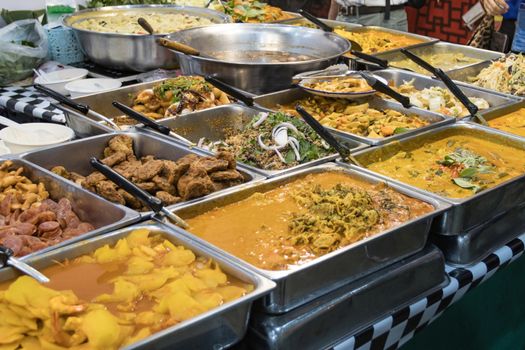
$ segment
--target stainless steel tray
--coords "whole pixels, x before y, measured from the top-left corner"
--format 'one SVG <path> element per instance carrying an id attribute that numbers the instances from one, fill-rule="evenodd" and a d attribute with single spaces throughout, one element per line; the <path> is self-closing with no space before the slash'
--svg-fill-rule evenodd
<path id="1" fill-rule="evenodd" d="M 118 135 L 118 133 L 102 135 L 86 139 L 80 140 L 39 151 L 29 152 L 21 155 L 22 158 L 45 169 L 50 169 L 55 166 L 62 165 L 68 170 L 86 176 L 94 171 L 89 162 L 90 158 L 94 156 L 102 158 L 103 150 L 107 145 L 109 140 Z M 208 156 L 209 154 L 196 149 L 191 150 L 183 145 L 160 138 L 154 135 L 148 135 L 139 133 L 127 132 L 121 134 L 128 135 L 133 139 L 135 153 L 139 158 L 146 155 L 153 155 L 160 159 L 176 160 L 188 154 L 196 154 L 202 156 Z M 262 179 L 262 176 L 245 169 L 241 166 L 238 166 L 238 170 L 245 176 L 246 182 Z M 154 213 L 150 211 L 141 213 L 142 218 L 149 218 Z M 203 198 L 197 198 L 191 200 L 186 203 L 192 203 L 200 200 Z M 172 205 L 171 207 L 176 207 L 185 204 L 183 203 Z M 227 189 L 218 192 L 229 191 Z"/>
<path id="2" fill-rule="evenodd" d="M 267 315 L 254 309 L 246 338 L 241 342 L 248 349 L 328 349 L 385 316 L 448 284 L 449 280 L 444 271 L 444 262 L 442 254 L 436 247 L 430 246 L 422 252 L 396 263 L 360 280 L 354 282 L 288 313 L 275 316 Z"/>
<path id="3" fill-rule="evenodd" d="M 421 90 L 435 86 L 447 89 L 446 85 L 440 80 L 416 73 L 407 71 L 392 69 L 387 69 L 383 70 L 374 71 L 374 74 L 384 78 L 396 86 L 398 86 L 406 82 L 413 80 L 413 84 L 416 89 Z M 507 107 L 515 103 L 519 100 L 512 96 L 492 91 L 491 92 L 471 86 L 460 86 L 460 89 L 464 92 L 467 97 L 472 97 L 483 98 L 489 103 L 490 107 L 489 109 L 480 110 L 480 114 L 484 115 L 492 111 Z"/>
<path id="4" fill-rule="evenodd" d="M 523 203 L 505 213 L 494 216 L 490 221 L 466 232 L 455 235 L 431 235 L 431 241 L 437 245 L 442 250 L 449 265 L 458 265 L 462 266 L 475 264 L 482 260 L 496 249 L 504 245 L 525 232 L 525 204 Z"/>
<path id="5" fill-rule="evenodd" d="M 66 198 L 70 200 L 73 209 L 82 221 L 90 222 L 96 229 L 84 234 L 64 241 L 60 243 L 32 253 L 20 258 L 22 260 L 27 260 L 35 256 L 41 255 L 49 251 L 55 250 L 79 241 L 96 236 L 101 234 L 133 223 L 139 221 L 140 217 L 138 213 L 124 206 L 112 203 L 95 195 L 88 191 L 75 186 L 70 182 L 21 159 L 10 158 L 13 162 L 15 167 L 24 167 L 24 174 L 35 183 L 43 183 L 46 187 L 51 199 L 57 200 L 61 198 Z"/>
<path id="6" fill-rule="evenodd" d="M 499 108 L 495 110 L 492 110 L 482 113 L 485 120 L 490 121 L 497 118 L 511 113 L 520 109 L 525 108 L 525 99 L 523 100 L 517 100 L 512 104 L 506 105 Z M 492 128 L 499 131 L 499 132 L 508 134 L 513 136 L 525 138 L 525 136 L 521 136 L 504 131 L 494 128 Z M 469 118 L 471 122 L 479 124 L 479 120 L 476 118 Z"/>
<path id="7" fill-rule="evenodd" d="M 443 197 L 407 184 L 402 183 L 387 176 L 378 174 L 367 169 L 362 169 L 367 173 L 376 175 L 390 183 L 401 184 L 406 187 L 430 197 L 437 198 L 453 205 L 433 226 L 433 232 L 448 235 L 455 235 L 468 231 L 498 215 L 507 211 L 525 202 L 525 174 L 519 176 L 467 198 L 459 199 Z M 441 134 L 448 135 L 452 133 L 461 134 L 467 133 L 512 145 L 521 149 L 525 149 L 525 139 L 500 132 L 494 129 L 468 122 L 459 122 L 452 125 L 445 126 L 393 143 L 380 147 L 359 152 L 353 155 L 364 166 L 373 162 L 376 157 L 388 157 L 402 149 L 411 149 L 422 143 L 430 137 Z"/>
<path id="8" fill-rule="evenodd" d="M 400 140 L 425 131 L 431 129 L 444 125 L 453 123 L 456 119 L 415 107 L 409 109 L 405 108 L 399 103 L 385 100 L 378 97 L 373 97 L 366 100 L 372 108 L 380 110 L 391 109 L 407 114 L 415 114 L 431 122 L 429 125 L 403 133 L 383 138 L 370 138 L 338 130 L 330 127 L 325 127 L 333 134 L 342 138 L 351 139 L 366 144 L 375 146 L 382 145 L 395 140 Z M 275 106 L 279 104 L 288 104 L 305 97 L 312 96 L 307 92 L 298 88 L 294 88 L 277 92 L 259 96 L 254 99 L 255 103 L 267 110 L 276 110 Z"/>
<path id="9" fill-rule="evenodd" d="M 413 48 L 409 50 L 417 55 L 443 53 L 461 53 L 466 56 L 479 59 L 482 61 L 487 61 L 499 58 L 503 56 L 503 53 L 476 48 L 468 46 L 442 42 L 431 45 Z M 406 56 L 399 52 L 392 52 L 390 53 L 380 53 L 375 55 L 376 57 L 387 60 L 391 64 L 395 66 L 394 60 L 406 59 Z M 466 65 L 461 68 L 444 70 L 447 74 L 453 72 L 458 69 L 464 69 L 480 63 Z"/>
<path id="10" fill-rule="evenodd" d="M 54 265 L 58 261 L 75 258 L 82 255 L 91 253 L 96 249 L 107 244 L 115 244 L 119 239 L 128 235 L 132 230 L 143 228 L 158 232 L 164 232 L 164 236 L 174 243 L 185 246 L 201 256 L 210 257 L 217 261 L 223 271 L 235 277 L 254 285 L 254 291 L 234 301 L 227 303 L 189 320 L 185 321 L 156 333 L 125 348 L 130 349 L 217 348 L 225 348 L 239 341 L 245 334 L 252 302 L 272 289 L 276 284 L 250 271 L 239 265 L 224 258 L 203 246 L 171 231 L 169 227 L 149 222 L 125 228 L 36 257 L 27 260 L 26 262 L 39 269 Z M 0 283 L 16 278 L 19 274 L 11 268 L 7 268 L 0 271 Z"/>
<path id="11" fill-rule="evenodd" d="M 339 249 L 291 270 L 279 271 L 271 271 L 258 268 L 248 263 L 188 232 L 177 227 L 176 229 L 191 238 L 210 246 L 215 250 L 271 279 L 277 283 L 277 288 L 263 299 L 261 305 L 265 312 L 273 314 L 287 312 L 356 279 L 382 268 L 423 249 L 426 242 L 431 223 L 434 217 L 446 210 L 449 206 L 440 201 L 425 196 L 395 184 L 387 184 L 392 188 L 407 195 L 424 201 L 434 206 L 435 211 L 374 236 Z M 309 174 L 330 171 L 342 171 L 356 178 L 371 183 L 382 182 L 379 178 L 348 167 L 341 167 L 331 163 L 299 171 L 254 184 L 244 189 L 228 194 L 215 196 L 194 205 L 187 205 L 174 211 L 185 219 L 208 211 L 219 206 L 223 206 L 246 198 L 257 192 L 263 192 L 273 189 Z"/>
<path id="12" fill-rule="evenodd" d="M 230 105 L 220 106 L 210 109 L 187 114 L 177 117 L 164 120 L 159 123 L 171 129 L 194 143 L 198 143 L 199 139 L 203 137 L 213 141 L 224 140 L 228 131 L 233 130 L 242 130 L 252 119 L 262 111 L 251 108 L 235 104 Z M 319 159 L 282 170 L 266 170 L 240 162 L 244 167 L 267 177 L 275 176 L 292 171 L 334 160 L 338 157 L 336 153 Z M 340 141 L 348 146 L 351 150 L 356 151 L 364 148 L 367 146 L 355 141 L 342 139 Z M 135 128 L 141 132 L 159 135 L 150 129 L 142 126 Z M 161 135 L 162 137 L 174 140 L 171 136 Z M 209 151 L 202 150 L 204 153 Z"/>

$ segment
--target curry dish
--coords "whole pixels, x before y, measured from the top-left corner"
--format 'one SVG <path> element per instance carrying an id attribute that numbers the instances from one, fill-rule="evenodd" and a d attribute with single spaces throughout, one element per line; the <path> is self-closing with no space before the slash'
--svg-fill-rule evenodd
<path id="1" fill-rule="evenodd" d="M 114 350 L 132 344 L 157 332 L 198 315 L 232 300 L 237 299 L 252 291 L 254 286 L 242 282 L 222 272 L 219 266 L 211 259 L 197 256 L 189 249 L 174 244 L 157 233 L 151 233 L 145 229 L 138 229 L 118 241 L 114 247 L 106 245 L 89 254 L 44 269 L 43 273 L 52 281 L 44 286 L 28 276 L 19 277 L 14 281 L 0 286 L 0 344 L 2 349 L 75 349 Z"/>
<path id="2" fill-rule="evenodd" d="M 344 38 L 356 42 L 363 48 L 362 52 L 370 54 L 383 52 L 391 50 L 410 46 L 422 43 L 421 39 L 411 37 L 406 35 L 371 29 L 355 31 L 348 31 L 343 28 L 337 27 L 333 32 Z"/>
<path id="3" fill-rule="evenodd" d="M 440 133 L 429 140 L 415 144 L 402 145 L 395 154 L 372 160 L 358 159 L 362 164 L 368 162 L 367 168 L 400 181 L 449 198 L 465 198 L 518 176 L 525 172 L 525 151 L 507 144 L 493 142 L 484 135 L 476 135 L 471 131 L 462 130 L 444 134 Z"/>
<path id="4" fill-rule="evenodd" d="M 429 125 L 429 121 L 414 114 L 406 114 L 390 109 L 384 109 L 380 110 L 370 107 L 368 103 L 350 101 L 343 99 L 336 99 L 317 96 L 312 96 L 295 101 L 285 105 L 277 105 L 276 108 L 280 111 L 293 115 L 298 115 L 294 108 L 298 103 L 323 125 L 329 127 L 345 132 L 369 138 L 383 138 L 406 132 L 412 129 L 420 128 Z"/>
<path id="5" fill-rule="evenodd" d="M 514 134 L 521 136 L 525 136 L 525 107 L 511 113 L 492 119 L 488 121 L 489 126 L 494 128 Z"/>
<path id="6" fill-rule="evenodd" d="M 189 225 L 188 231 L 253 265 L 266 270 L 286 270 L 305 263 L 334 250 L 367 238 L 412 219 L 433 211 L 433 207 L 425 202 L 405 196 L 382 184 L 374 185 L 355 178 L 339 170 L 312 174 L 262 193 L 256 193 L 245 199 L 185 219 Z"/>
<path id="7" fill-rule="evenodd" d="M 444 71 L 453 70 L 477 63 L 481 62 L 483 60 L 467 56 L 462 53 L 428 53 L 426 54 L 419 54 L 418 56 L 429 63 L 434 67 L 443 69 Z M 410 59 L 406 58 L 407 59 L 395 60 L 391 60 L 390 65 L 394 67 L 408 69 L 421 74 L 428 75 L 432 75 L 428 71 L 417 64 Z"/>

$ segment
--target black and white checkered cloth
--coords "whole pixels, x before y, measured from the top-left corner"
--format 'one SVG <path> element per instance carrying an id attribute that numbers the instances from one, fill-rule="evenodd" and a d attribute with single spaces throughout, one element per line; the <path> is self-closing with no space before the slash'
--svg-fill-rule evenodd
<path id="1" fill-rule="evenodd" d="M 384 349 L 391 350 L 397 349 L 409 340 L 418 332 L 440 316 L 445 309 L 460 299 L 468 292 L 491 277 L 496 271 L 506 266 L 522 255 L 525 249 L 525 233 L 519 237 L 511 241 L 487 257 L 481 262 L 472 266 L 459 268 L 447 266 L 446 270 L 450 278 L 450 283 L 445 287 L 394 313 L 335 346 L 333 350 L 380 350 Z"/>
<path id="2" fill-rule="evenodd" d="M 17 112 L 48 121 L 60 123 L 65 123 L 66 120 L 63 112 L 54 105 L 55 101 L 39 93 L 32 87 L 23 88 L 21 87 L 6 87 L 4 88 L 0 88 L 0 106 L 1 106 L 13 112 Z"/>

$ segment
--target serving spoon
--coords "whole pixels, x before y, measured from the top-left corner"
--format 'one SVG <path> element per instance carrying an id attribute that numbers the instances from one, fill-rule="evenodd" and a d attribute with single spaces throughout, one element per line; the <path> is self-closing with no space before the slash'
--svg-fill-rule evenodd
<path id="1" fill-rule="evenodd" d="M 165 135 L 168 135 L 190 146 L 195 146 L 195 143 L 181 136 L 174 132 L 169 128 L 151 119 L 129 107 L 117 101 L 113 101 L 112 104 L 114 107 L 118 109 L 125 114 L 134 119 L 145 126 Z"/>
<path id="2" fill-rule="evenodd" d="M 108 166 L 104 164 L 98 159 L 95 157 L 90 158 L 90 164 L 98 171 L 110 180 L 126 191 L 134 196 L 141 201 L 157 214 L 165 216 L 173 222 L 183 228 L 189 227 L 189 225 L 181 218 L 167 209 L 159 198 L 151 195 L 137 186 L 126 178 Z"/>
<path id="3" fill-rule="evenodd" d="M 156 43 L 169 49 L 177 51 L 183 54 L 203 57 L 206 58 L 215 59 L 217 58 L 204 54 L 195 48 L 188 45 L 170 39 L 164 38 L 158 38 Z"/>
<path id="4" fill-rule="evenodd" d="M 150 23 L 144 18 L 143 17 L 139 17 L 137 21 L 139 25 L 151 35 L 154 35 L 154 30 Z"/>
<path id="5" fill-rule="evenodd" d="M 338 152 L 341 156 L 343 160 L 347 160 L 351 162 L 357 166 L 362 167 L 360 163 L 352 156 L 349 148 L 345 145 L 339 142 L 325 127 L 310 114 L 300 105 L 296 105 L 296 110 L 306 123 L 323 139 Z"/>
<path id="6" fill-rule="evenodd" d="M 49 283 L 51 280 L 42 273 L 29 265 L 14 257 L 14 253 L 10 248 L 0 245 L 0 264 L 3 266 L 10 266 L 35 279 L 41 283 Z"/>
<path id="7" fill-rule="evenodd" d="M 451 92 L 465 107 L 469 112 L 471 116 L 477 118 L 481 124 L 487 126 L 488 124 L 485 119 L 481 116 L 479 112 L 479 108 L 474 104 L 442 69 L 435 67 L 420 57 L 406 49 L 399 50 L 407 57 L 411 60 L 437 77 L 444 83 Z"/>

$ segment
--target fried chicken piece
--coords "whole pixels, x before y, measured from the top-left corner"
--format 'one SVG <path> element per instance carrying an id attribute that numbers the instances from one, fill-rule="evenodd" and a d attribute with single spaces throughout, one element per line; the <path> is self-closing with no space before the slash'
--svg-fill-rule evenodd
<path id="1" fill-rule="evenodd" d="M 234 156 L 231 152 L 221 151 L 215 155 L 217 159 L 220 159 L 228 161 L 228 169 L 236 169 L 237 164 Z"/>
<path id="2" fill-rule="evenodd" d="M 51 167 L 51 172 L 66 179 L 71 180 L 70 178 L 70 174 L 65 167 L 61 166 L 56 166 L 52 168 Z"/>
<path id="3" fill-rule="evenodd" d="M 136 181 L 138 168 L 141 166 L 141 162 L 137 160 L 133 160 L 127 161 L 127 160 L 115 166 L 113 169 L 128 179 Z"/>
<path id="4" fill-rule="evenodd" d="M 117 191 L 122 197 L 125 201 L 127 206 L 133 209 L 140 209 L 144 206 L 141 201 L 136 198 L 135 197 L 124 190 L 119 188 Z"/>
<path id="5" fill-rule="evenodd" d="M 182 201 L 182 198 L 177 196 L 175 196 L 167 192 L 163 191 L 159 191 L 154 195 L 162 201 L 165 206 L 170 205 L 178 203 Z"/>
<path id="6" fill-rule="evenodd" d="M 224 171 L 218 171 L 211 174 L 210 173 L 210 177 L 213 181 L 218 182 L 237 182 L 241 183 L 245 180 L 244 179 L 243 175 L 236 170 L 228 170 Z"/>
<path id="7" fill-rule="evenodd" d="M 109 156 L 108 156 L 101 160 L 102 163 L 110 167 L 112 167 L 126 160 L 127 156 L 127 154 L 121 151 L 118 151 Z"/>
<path id="8" fill-rule="evenodd" d="M 182 156 L 184 157 L 178 159 L 176 162 L 178 165 L 188 165 L 188 166 L 202 158 L 194 154 L 189 154 L 185 156 Z"/>
<path id="9" fill-rule="evenodd" d="M 228 169 L 229 164 L 228 160 L 222 159 L 218 159 L 214 157 L 203 157 L 203 158 L 198 159 L 197 164 L 205 169 L 208 174 L 212 173 L 213 172 L 220 171 Z"/>
<path id="10" fill-rule="evenodd" d="M 157 175 L 152 180 L 161 191 L 167 192 L 171 194 L 175 194 L 176 192 L 176 187 L 165 178 Z"/>
<path id="11" fill-rule="evenodd" d="M 119 152 L 123 152 L 126 156 L 130 156 L 135 157 L 133 151 L 133 140 L 130 136 L 126 135 L 119 135 L 114 137 L 109 140 L 108 145 L 104 150 L 104 157 L 108 157 L 115 153 Z"/>
<path id="12" fill-rule="evenodd" d="M 84 188 L 96 193 L 97 192 L 96 188 L 98 183 L 99 183 L 106 180 L 106 177 L 101 173 L 97 171 L 96 171 L 87 176 L 83 184 Z"/>
<path id="13" fill-rule="evenodd" d="M 118 192 L 118 188 L 116 184 L 110 181 L 100 181 L 95 185 L 96 191 L 94 191 L 109 201 L 125 205 L 125 201 L 121 194 Z"/>
<path id="14" fill-rule="evenodd" d="M 152 160 L 140 166 L 137 171 L 137 177 L 138 181 L 143 182 L 147 181 L 153 178 L 157 175 L 163 170 L 164 164 L 162 160 Z"/>
<path id="15" fill-rule="evenodd" d="M 178 194 L 185 200 L 201 197 L 210 193 L 214 190 L 213 183 L 204 168 L 196 164 L 192 164 L 188 170 L 179 180 L 177 184 Z"/>
<path id="16" fill-rule="evenodd" d="M 140 188 L 147 192 L 153 193 L 157 189 L 157 185 L 153 182 L 143 182 L 141 183 L 137 183 L 136 185 Z"/>
<path id="17" fill-rule="evenodd" d="M 142 165 L 143 164 L 144 164 L 151 161 L 156 160 L 155 156 L 151 155 L 147 155 L 145 156 L 140 159 Z"/>
<path id="18" fill-rule="evenodd" d="M 180 164 L 176 162 L 169 160 L 164 160 L 164 165 L 163 170 L 161 174 L 161 176 L 165 177 L 167 181 L 171 184 L 176 184 L 176 183 L 183 174 L 188 170 L 189 166 L 189 164 Z"/>

